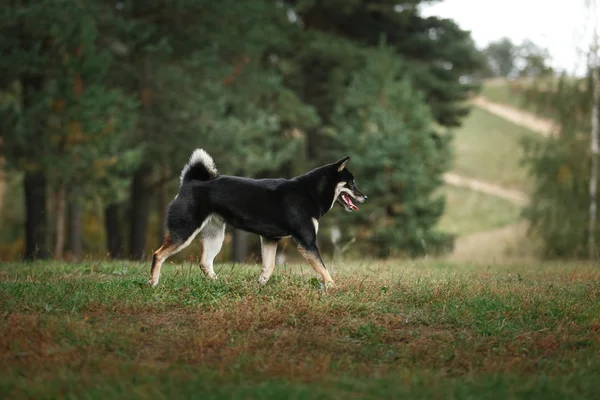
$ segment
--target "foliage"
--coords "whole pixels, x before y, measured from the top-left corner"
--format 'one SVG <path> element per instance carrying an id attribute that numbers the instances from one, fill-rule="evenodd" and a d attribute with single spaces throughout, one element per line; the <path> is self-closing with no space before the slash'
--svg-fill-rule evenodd
<path id="1" fill-rule="evenodd" d="M 358 185 L 370 198 L 360 212 L 351 214 L 351 220 L 360 223 L 355 227 L 369 230 L 368 237 L 381 257 L 400 252 L 412 255 L 434 254 L 452 247 L 452 238 L 433 229 L 444 210 L 445 199 L 441 196 L 433 196 L 441 182 L 442 175 L 451 165 L 450 135 L 438 135 L 433 131 L 431 111 L 423 102 L 421 93 L 413 89 L 407 78 L 400 78 L 407 66 L 398 60 L 388 48 L 383 48 L 369 52 L 365 69 L 354 75 L 346 92 L 337 104 L 332 124 L 339 130 L 338 140 L 340 145 L 351 158 L 352 169 L 359 172 Z"/>
<path id="2" fill-rule="evenodd" d="M 303 129 L 317 122 L 310 109 L 281 84 L 281 80 L 265 58 L 270 47 L 286 45 L 285 27 L 281 27 L 281 11 L 264 1 L 255 1 L 244 6 L 238 1 L 213 2 L 204 0 L 179 1 L 179 6 L 159 21 L 148 22 L 148 16 L 154 16 L 156 6 L 151 3 L 133 3 L 122 12 L 123 28 L 117 33 L 128 50 L 128 57 L 121 62 L 131 63 L 126 70 L 120 70 L 115 79 L 138 82 L 138 87 L 133 88 L 142 97 L 142 119 L 133 140 L 142 140 L 146 145 L 144 158 L 150 165 L 165 164 L 177 172 L 195 147 L 204 147 L 218 159 L 220 154 L 227 154 L 227 158 L 240 163 L 231 167 L 224 165 L 226 171 L 251 174 L 260 169 L 276 169 L 284 162 L 290 159 L 297 143 L 291 143 L 281 130 L 286 123 Z M 134 29 L 148 34 L 131 37 L 128 33 Z M 265 22 L 261 24 L 254 23 L 262 18 Z"/>
<path id="3" fill-rule="evenodd" d="M 493 77 L 494 76 L 509 77 L 515 68 L 515 60 L 517 51 L 516 47 L 510 39 L 506 38 L 499 39 L 501 40 L 490 43 L 484 51 L 484 53 L 487 59 L 488 67 Z"/>
<path id="4" fill-rule="evenodd" d="M 464 101 L 476 86 L 468 83 L 482 62 L 468 33 L 449 20 L 419 16 L 419 0 L 336 1 L 332 2 L 255 0 L 244 2 L 233 0 L 120 1 L 84 0 L 73 2 L 44 1 L 15 3 L 0 10 L 0 49 L 5 55 L 0 62 L 2 128 L 9 167 L 21 171 L 43 171 L 52 190 L 62 187 L 83 189 L 70 192 L 111 207 L 129 197 L 129 218 L 122 220 L 130 226 L 130 255 L 142 256 L 149 221 L 160 220 L 151 214 L 155 201 L 162 211 L 168 197 L 165 182 L 175 181 L 179 170 L 193 149 L 201 146 L 212 154 L 222 172 L 250 176 L 290 176 L 337 157 L 345 150 L 335 134 L 362 119 L 394 118 L 379 129 L 407 133 L 397 137 L 427 137 L 432 119 L 445 126 L 458 126 L 468 111 Z M 397 250 L 436 235 L 428 231 L 443 210 L 443 199 L 429 199 L 448 163 L 447 138 L 437 140 L 440 150 L 434 150 L 433 139 L 423 139 L 413 155 L 398 163 L 397 177 L 382 178 L 381 185 L 405 179 L 402 201 L 409 205 L 410 224 L 396 233 L 387 232 L 384 242 L 395 236 Z M 386 37 L 390 63 L 403 59 L 396 89 L 416 94 L 406 106 L 417 114 L 412 120 L 384 108 L 369 111 L 369 116 L 351 115 L 355 106 L 344 97 L 359 89 L 356 77 L 374 70 L 373 59 L 382 37 Z M 395 226 L 408 221 L 394 212 L 385 217 Z M 363 165 L 377 172 L 378 159 L 364 159 Z M 403 148 L 389 157 L 396 161 L 409 150 Z M 361 136 L 362 127 L 354 124 L 350 135 Z M 343 122 L 338 108 L 345 107 L 346 116 L 352 124 Z M 409 146 L 409 139 L 398 139 L 393 146 Z M 111 221 L 112 232 L 119 232 L 119 221 Z M 407 176 L 421 170 L 415 183 Z M 408 99 L 394 93 L 403 105 Z M 366 157 L 377 157 L 375 148 Z"/>
<path id="5" fill-rule="evenodd" d="M 550 60 L 550 56 L 547 49 L 542 48 L 530 40 L 525 40 L 519 45 L 515 44 L 509 39 L 505 37 L 489 44 L 484 50 L 483 53 L 487 61 L 487 72 L 488 76 L 511 78 L 516 76 L 537 77 L 547 76 L 552 74 L 553 70 L 549 64 Z"/>
<path id="6" fill-rule="evenodd" d="M 526 141 L 526 155 L 524 161 L 531 175 L 535 179 L 531 205 L 525 210 L 525 215 L 531 223 L 531 233 L 541 238 L 544 244 L 543 255 L 547 257 L 578 257 L 587 255 L 589 192 L 590 139 L 591 119 L 591 81 L 584 86 L 578 82 L 562 77 L 556 84 L 554 90 L 546 90 L 533 86 L 528 93 L 528 98 L 536 104 L 541 112 L 552 113 L 560 127 L 558 136 L 544 141 Z"/>
<path id="7" fill-rule="evenodd" d="M 300 71 L 310 76 L 313 68 L 324 69 L 310 80 L 310 86 L 303 90 L 305 100 L 316 107 L 326 122 L 333 109 L 333 96 L 343 90 L 357 65 L 351 46 L 361 46 L 377 48 L 383 35 L 396 54 L 403 57 L 412 74 L 413 83 L 424 95 L 425 101 L 431 105 L 434 118 L 439 124 L 450 127 L 459 126 L 461 118 L 468 114 L 468 108 L 461 104 L 477 86 L 467 83 L 470 77 L 482 67 L 483 61 L 468 32 L 459 28 L 454 21 L 432 17 L 424 18 L 419 13 L 419 0 L 330 1 L 325 2 L 289 0 L 284 2 L 297 17 L 300 24 L 310 33 L 299 38 L 299 47 L 306 50 L 298 52 L 296 62 L 301 65 Z M 304 44 L 306 38 L 316 51 L 320 51 L 326 47 L 325 41 L 330 42 L 329 53 L 323 57 L 307 57 L 306 51 L 312 49 Z"/>
<path id="8" fill-rule="evenodd" d="M 82 188 L 90 196 L 104 197 L 102 190 L 117 191 L 123 182 L 120 176 L 123 170 L 129 170 L 137 162 L 137 146 L 126 146 L 125 138 L 136 122 L 136 102 L 122 90 L 105 85 L 104 78 L 113 60 L 109 51 L 98 47 L 99 26 L 94 17 L 95 8 L 77 3 L 47 1 L 17 9 L 8 7 L 3 10 L 2 19 L 7 22 L 4 29 L 25 27 L 20 37 L 28 43 L 13 43 L 14 35 L 6 35 L 0 44 L 7 56 L 2 58 L 0 68 L 16 99 L 1 109 L 4 121 L 5 153 L 10 167 L 23 170 L 42 170 L 54 185 L 59 183 Z M 41 90 L 31 93 L 26 92 L 36 89 L 22 85 L 26 75 L 38 76 L 43 82 Z M 23 69 L 23 64 L 28 62 L 30 67 Z M 79 18 L 67 18 L 76 13 Z M 34 99 L 24 104 L 24 98 Z"/>
<path id="9" fill-rule="evenodd" d="M 550 55 L 547 49 L 540 47 L 530 40 L 526 40 L 518 47 L 518 56 L 517 65 L 519 68 L 519 75 L 527 77 L 540 77 L 552 75 L 554 69 L 549 65 Z"/>

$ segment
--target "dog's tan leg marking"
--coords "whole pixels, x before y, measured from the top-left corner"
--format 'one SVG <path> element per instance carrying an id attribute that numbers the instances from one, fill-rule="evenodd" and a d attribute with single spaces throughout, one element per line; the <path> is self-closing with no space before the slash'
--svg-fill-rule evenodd
<path id="1" fill-rule="evenodd" d="M 216 279 L 217 277 L 214 271 L 214 267 L 213 263 L 215 258 L 221 250 L 224 239 L 225 229 L 225 224 L 219 217 L 211 216 L 203 227 L 201 233 L 202 235 L 203 251 L 201 259 L 201 269 L 210 279 Z"/>
<path id="2" fill-rule="evenodd" d="M 266 239 L 261 236 L 261 247 L 262 269 L 261 273 L 258 280 L 261 285 L 265 285 L 270 278 L 274 270 L 275 265 L 276 253 L 278 242 Z"/>
<path id="3" fill-rule="evenodd" d="M 173 242 L 169 233 L 166 233 L 164 237 L 163 243 L 161 247 L 154 253 L 153 258 L 151 270 L 151 276 L 149 282 L 150 286 L 157 286 L 160 276 L 160 272 L 162 265 L 166 259 L 170 256 L 174 254 L 178 251 L 177 244 Z"/>
<path id="4" fill-rule="evenodd" d="M 305 259 L 321 277 L 323 282 L 327 286 L 335 286 L 335 284 L 331 277 L 322 260 L 318 252 L 312 251 L 306 249 L 300 245 L 298 245 L 298 249 L 300 253 Z"/>
<path id="5" fill-rule="evenodd" d="M 169 257 L 186 248 L 200 231 L 200 228 L 190 235 L 184 243 L 174 241 L 169 233 L 165 234 L 162 246 L 154 253 L 151 270 L 151 276 L 149 280 L 149 284 L 154 287 L 158 284 L 160 276 L 160 272 L 162 265 Z"/>

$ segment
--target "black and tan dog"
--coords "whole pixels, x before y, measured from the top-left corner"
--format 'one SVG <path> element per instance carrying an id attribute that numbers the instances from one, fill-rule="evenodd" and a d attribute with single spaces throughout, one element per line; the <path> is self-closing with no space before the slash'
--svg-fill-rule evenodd
<path id="1" fill-rule="evenodd" d="M 278 241 L 284 237 L 290 236 L 294 239 L 301 254 L 321 277 L 325 285 L 333 285 L 333 281 L 322 260 L 316 241 L 320 218 L 332 208 L 336 201 L 347 211 L 358 210 L 353 201 L 362 203 L 368 198 L 355 187 L 353 175 L 346 167 L 350 157 L 316 168 L 309 172 L 291 179 L 252 179 L 234 176 L 219 175 L 212 158 L 203 149 L 196 149 L 181 172 L 179 193 L 169 205 L 166 221 L 166 234 L 162 246 L 154 253 L 149 284 L 154 286 L 158 285 L 161 266 L 167 258 L 188 246 L 195 236 L 200 234 L 203 242 L 203 251 L 200 268 L 211 278 L 216 278 L 212 263 L 222 246 L 226 224 L 260 235 L 262 247 L 262 272 L 259 278 L 260 284 L 266 284 L 273 272 Z"/>

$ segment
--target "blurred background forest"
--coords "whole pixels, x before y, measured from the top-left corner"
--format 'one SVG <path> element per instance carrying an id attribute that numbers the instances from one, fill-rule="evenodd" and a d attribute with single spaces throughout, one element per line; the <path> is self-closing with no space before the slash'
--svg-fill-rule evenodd
<path id="1" fill-rule="evenodd" d="M 552 68 L 548 51 L 530 40 L 517 43 L 502 37 L 481 49 L 454 20 L 424 14 L 424 7 L 438 1 L 414 0 L 180 0 L 114 1 L 92 0 L 3 1 L 0 20 L 0 260 L 106 258 L 146 259 L 161 244 L 166 206 L 177 193 L 180 170 L 196 147 L 207 149 L 222 173 L 258 177 L 290 177 L 347 155 L 359 188 L 370 196 L 359 212 L 348 214 L 334 208 L 321 223 L 319 245 L 328 256 L 351 254 L 374 257 L 440 256 L 461 259 L 588 257 L 597 246 L 594 185 L 593 115 L 598 95 L 594 96 L 596 63 L 593 57 L 578 77 Z M 255 261 L 259 254 L 258 238 L 230 229 L 219 261 Z M 176 257 L 199 257 L 200 242 Z"/>

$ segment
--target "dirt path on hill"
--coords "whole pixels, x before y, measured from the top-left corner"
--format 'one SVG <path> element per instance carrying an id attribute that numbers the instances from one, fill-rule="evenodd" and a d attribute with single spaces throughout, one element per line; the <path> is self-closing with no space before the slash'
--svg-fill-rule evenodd
<path id="1" fill-rule="evenodd" d="M 508 189 L 491 183 L 458 175 L 452 172 L 444 174 L 444 182 L 452 186 L 468 188 L 472 190 L 503 198 L 516 204 L 523 205 L 527 204 L 529 201 L 528 195 L 518 190 Z"/>
<path id="2" fill-rule="evenodd" d="M 540 117 L 532 113 L 515 108 L 508 105 L 492 102 L 481 96 L 477 96 L 472 100 L 473 104 L 485 110 L 509 121 L 515 124 L 520 125 L 544 136 L 551 136 L 555 134 L 557 127 L 554 121 Z"/>
<path id="3" fill-rule="evenodd" d="M 474 105 L 500 117 L 518 125 L 523 126 L 535 132 L 547 137 L 555 134 L 557 126 L 552 120 L 541 118 L 531 113 L 503 104 L 492 102 L 482 96 L 478 96 L 472 100 Z M 517 190 L 507 188 L 488 182 L 458 175 L 452 172 L 444 174 L 444 179 L 445 183 L 453 186 L 462 187 L 503 198 L 513 202 L 514 203 L 523 205 L 529 203 L 529 198 L 527 194 Z"/>
<path id="4" fill-rule="evenodd" d="M 448 260 L 492 263 L 513 260 L 534 259 L 533 245 L 527 240 L 528 221 L 522 221 L 517 223 L 456 238 L 454 251 L 446 257 Z M 531 113 L 506 105 L 493 102 L 479 95 L 473 101 L 474 105 L 513 123 L 527 128 L 543 136 L 548 137 L 555 135 L 558 127 L 552 120 L 541 118 Z M 444 178 L 445 183 L 454 186 L 467 188 L 476 191 L 503 198 L 519 205 L 526 205 L 529 201 L 529 195 L 520 191 L 506 188 L 492 183 L 466 177 L 451 173 L 445 173 Z"/>

